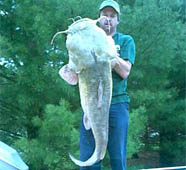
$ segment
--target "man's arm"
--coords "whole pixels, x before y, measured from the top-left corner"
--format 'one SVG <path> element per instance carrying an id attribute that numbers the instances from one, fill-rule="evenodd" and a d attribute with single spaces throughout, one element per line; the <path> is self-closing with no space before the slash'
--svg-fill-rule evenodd
<path id="1" fill-rule="evenodd" d="M 76 85 L 78 82 L 78 75 L 74 72 L 68 67 L 68 63 L 67 65 L 64 65 L 59 71 L 59 73 L 62 79 L 63 79 L 68 83 L 72 85 Z"/>
<path id="2" fill-rule="evenodd" d="M 121 58 L 118 56 L 116 56 L 115 59 L 113 66 L 113 69 L 124 79 L 125 79 L 129 76 L 132 65 L 128 60 L 125 60 Z"/>

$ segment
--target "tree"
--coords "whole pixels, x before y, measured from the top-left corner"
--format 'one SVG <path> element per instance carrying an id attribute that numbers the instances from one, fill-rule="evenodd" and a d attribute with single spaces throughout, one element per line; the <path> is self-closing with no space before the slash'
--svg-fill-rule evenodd
<path id="1" fill-rule="evenodd" d="M 61 29 L 66 29 L 69 15 L 62 9 L 64 4 L 59 1 L 52 2 L 47 1 L 33 1 L 29 0 L 21 1 L 1 1 L 0 6 L 0 18 L 1 22 L 0 29 L 0 55 L 5 61 L 1 66 L 0 75 L 2 80 L 0 89 L 0 136 L 2 140 L 9 144 L 17 146 L 17 149 L 21 151 L 27 162 L 32 169 L 48 169 L 52 166 L 50 160 L 45 160 L 46 152 L 46 144 L 41 145 L 40 140 L 42 132 L 41 133 L 44 122 L 50 121 L 49 115 L 47 118 L 47 112 L 52 117 L 53 115 L 44 110 L 49 105 L 58 105 L 61 98 L 72 104 L 68 107 L 64 109 L 62 104 L 61 112 L 55 117 L 57 122 L 59 118 L 58 115 L 72 113 L 79 109 L 79 100 L 77 87 L 69 87 L 65 82 L 61 80 L 58 74 L 58 69 L 68 60 L 67 53 L 64 49 L 55 46 L 51 46 L 50 41 L 57 28 L 60 28 L 62 17 L 65 22 L 64 22 Z M 63 156 L 59 159 L 65 159 L 68 154 L 63 150 L 67 144 L 69 147 L 68 140 L 63 143 L 64 147 L 59 147 L 62 149 L 59 154 L 56 154 L 55 166 L 59 165 L 58 160 L 59 155 L 66 155 L 64 158 Z M 62 126 L 61 128 L 69 135 L 72 129 L 73 128 L 66 129 Z M 42 126 L 36 125 L 39 121 L 43 122 Z M 37 163 L 37 159 L 39 168 L 36 168 Z M 64 42 L 63 38 L 60 43 Z M 55 7 L 59 7 L 58 11 Z M 67 12 L 71 9 L 66 9 Z M 57 148 L 53 150 L 56 152 Z M 68 164 L 69 160 L 65 163 Z M 25 155 L 29 153 L 27 157 Z"/>
<path id="2" fill-rule="evenodd" d="M 80 120 L 80 105 L 78 87 L 69 86 L 59 77 L 58 72 L 59 68 L 64 64 L 68 62 L 68 55 L 65 46 L 65 36 L 61 35 L 56 38 L 53 45 L 50 44 L 52 37 L 57 31 L 66 30 L 72 22 L 69 18 L 74 18 L 77 16 L 93 18 L 94 19 L 98 17 L 98 5 L 99 1 L 78 0 L 66 1 L 57 0 L 53 1 L 44 0 L 40 1 L 28 0 L 0 0 L 0 56 L 4 61 L 0 66 L 0 138 L 7 143 L 16 147 L 33 170 L 52 169 L 56 170 L 61 168 L 73 170 L 74 166 L 68 157 L 68 151 L 74 152 L 78 157 L 78 131 Z M 183 158 L 185 144 L 184 140 L 185 134 L 184 112 L 185 106 L 185 58 L 186 53 L 185 44 L 185 31 L 184 12 L 181 12 L 181 19 L 179 11 L 173 9 L 175 2 L 166 0 L 162 1 L 154 0 L 144 3 L 143 0 L 137 0 L 133 1 L 121 1 L 121 11 L 119 31 L 132 35 L 136 43 L 137 56 L 136 61 L 129 78 L 128 87 L 131 98 L 130 120 L 130 124 L 128 146 L 128 157 L 142 150 L 156 151 L 160 153 L 160 161 L 162 166 L 170 165 Z M 107 158 L 103 168 L 108 169 Z M 180 9 L 180 4 L 176 0 L 177 9 Z M 97 10 L 89 11 L 94 8 Z"/>
<path id="3" fill-rule="evenodd" d="M 131 108 L 138 108 L 142 105 L 145 109 L 141 116 L 147 116 L 146 132 L 143 140 L 145 147 L 151 150 L 157 150 L 160 154 L 160 166 L 171 166 L 183 164 L 185 161 L 185 144 L 184 140 L 185 132 L 184 114 L 185 106 L 184 102 L 185 90 L 185 81 L 184 77 L 185 73 L 185 63 L 184 59 L 186 50 L 184 45 L 185 41 L 184 37 L 185 33 L 185 24 L 178 21 L 177 18 L 177 12 L 173 11 L 171 7 L 175 3 L 168 1 L 159 1 L 158 6 L 156 1 L 151 1 L 151 3 L 141 3 L 142 1 L 138 0 L 133 8 L 123 7 L 124 14 L 121 18 L 122 29 L 127 33 L 133 35 L 136 43 L 137 56 L 135 65 L 132 71 L 128 87 L 130 87 L 130 93 L 132 97 L 132 104 Z"/>

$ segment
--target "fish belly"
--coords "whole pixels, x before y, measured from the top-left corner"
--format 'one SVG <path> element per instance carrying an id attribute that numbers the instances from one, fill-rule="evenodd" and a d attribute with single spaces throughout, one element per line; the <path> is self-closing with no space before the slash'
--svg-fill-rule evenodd
<path id="1" fill-rule="evenodd" d="M 108 131 L 109 113 L 110 103 L 111 101 L 112 89 L 111 68 L 109 63 L 105 62 L 103 63 L 97 63 L 97 64 L 82 71 L 79 75 L 79 87 L 80 93 L 81 103 L 84 113 L 88 119 L 91 128 L 94 136 L 95 142 L 95 154 L 97 155 L 97 159 L 99 160 L 103 159 L 103 158 L 105 154 L 108 141 Z"/>

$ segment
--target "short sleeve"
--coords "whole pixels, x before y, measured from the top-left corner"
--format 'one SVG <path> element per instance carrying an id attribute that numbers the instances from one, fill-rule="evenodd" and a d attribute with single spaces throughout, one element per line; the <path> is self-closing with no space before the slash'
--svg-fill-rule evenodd
<path id="1" fill-rule="evenodd" d="M 133 38 L 131 36 L 127 35 L 128 36 L 123 37 L 123 42 L 121 46 L 120 47 L 120 57 L 126 60 L 128 60 L 132 63 L 130 64 L 134 64 L 135 60 L 135 44 Z"/>

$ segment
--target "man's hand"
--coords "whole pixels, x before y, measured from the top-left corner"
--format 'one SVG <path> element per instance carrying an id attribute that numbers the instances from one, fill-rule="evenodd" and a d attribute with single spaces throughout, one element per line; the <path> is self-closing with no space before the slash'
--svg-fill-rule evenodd
<path id="1" fill-rule="evenodd" d="M 69 64 L 65 65 L 59 70 L 59 73 L 62 79 L 63 79 L 68 83 L 72 85 L 76 85 L 78 82 L 78 78 L 77 74 L 70 69 L 68 65 Z"/>
<path id="2" fill-rule="evenodd" d="M 112 69 L 116 66 L 117 62 L 116 58 L 115 58 L 111 60 L 111 67 Z"/>
<path id="3" fill-rule="evenodd" d="M 129 76 L 132 65 L 128 60 L 124 60 L 117 55 L 111 62 L 111 65 L 114 70 L 124 79 L 125 79 Z"/>

